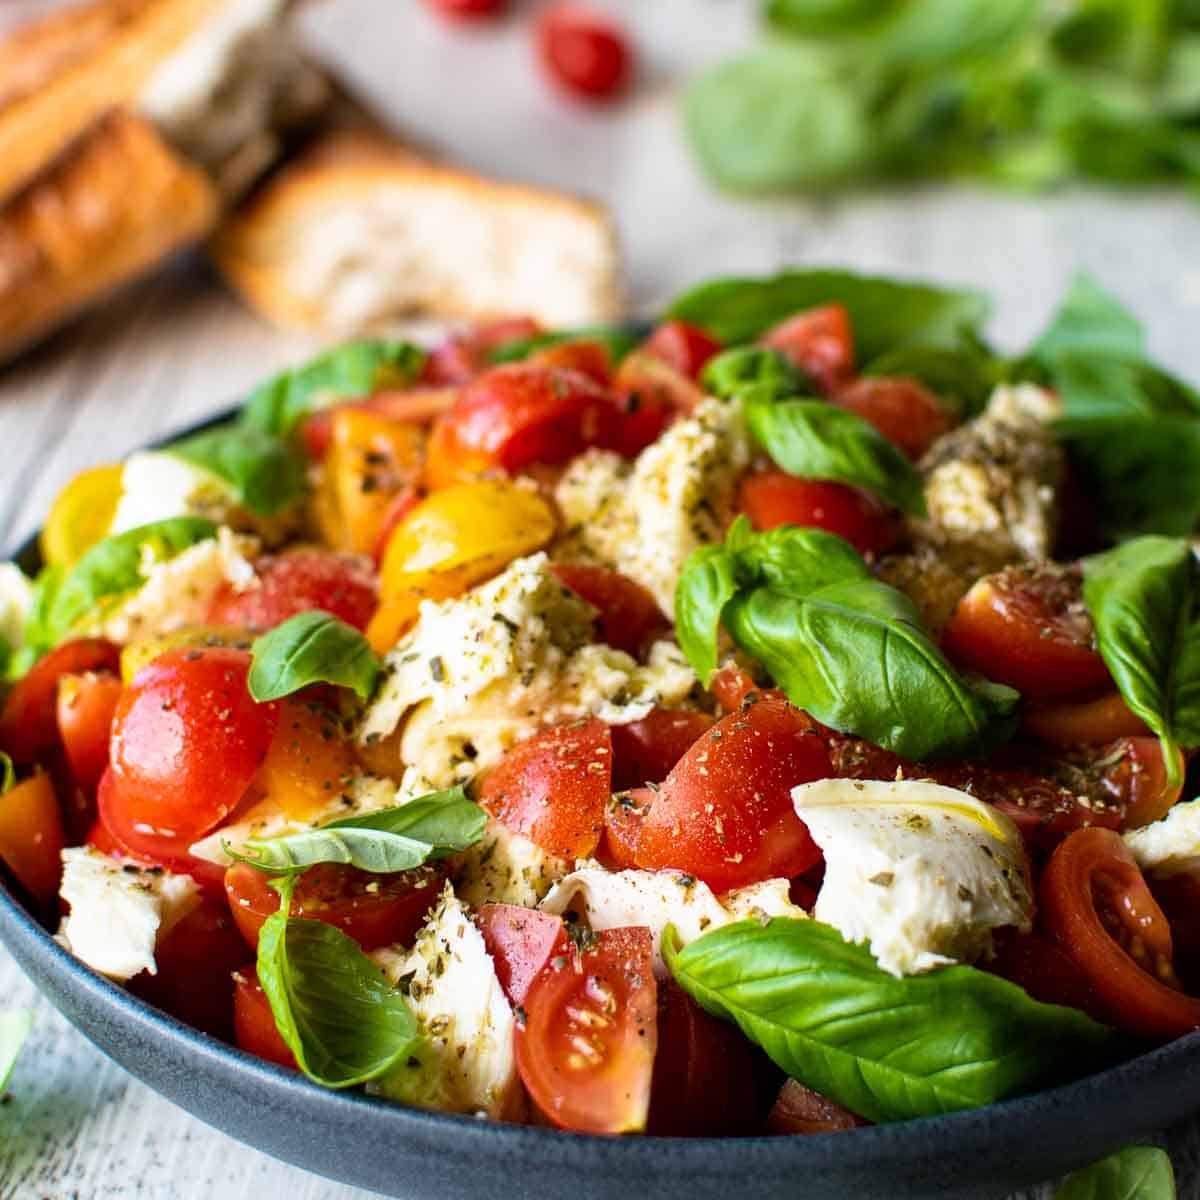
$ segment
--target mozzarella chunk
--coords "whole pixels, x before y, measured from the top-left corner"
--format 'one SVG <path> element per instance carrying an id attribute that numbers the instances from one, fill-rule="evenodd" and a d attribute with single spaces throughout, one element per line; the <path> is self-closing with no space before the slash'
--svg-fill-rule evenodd
<path id="1" fill-rule="evenodd" d="M 1164 818 L 1141 828 L 1126 832 L 1124 839 L 1141 869 L 1157 876 L 1168 876 L 1200 865 L 1200 799 L 1175 804 Z"/>
<path id="2" fill-rule="evenodd" d="M 919 973 L 956 961 L 969 962 L 991 952 L 991 930 L 1002 925 L 1030 929 L 1032 908 L 1020 835 L 1010 818 L 963 792 L 926 781 L 866 782 L 833 779 L 802 785 L 792 791 L 796 811 L 825 856 L 826 872 L 812 915 L 837 929 L 849 942 L 868 943 L 881 968 L 896 976 Z"/>
<path id="3" fill-rule="evenodd" d="M 10 650 L 20 649 L 24 644 L 24 632 L 33 600 L 32 583 L 15 563 L 0 563 L 0 637 Z"/>
<path id="4" fill-rule="evenodd" d="M 514 1051 L 515 1017 L 501 986 L 482 937 L 460 900 L 448 886 L 412 949 L 403 957 L 393 950 L 374 956 L 395 984 L 404 988 L 424 1040 L 409 1063 L 399 1066 L 377 1085 L 379 1090 L 394 1099 L 446 1111 L 485 1114 L 494 1117 L 512 1116 L 520 1098 Z"/>
<path id="5" fill-rule="evenodd" d="M 156 974 L 155 951 L 157 941 L 198 903 L 198 887 L 190 876 L 139 870 L 90 848 L 69 848 L 62 852 L 64 871 L 60 894 L 71 908 L 61 923 L 57 939 L 82 962 L 108 977 L 123 982 L 144 971 Z"/>
<path id="6" fill-rule="evenodd" d="M 490 819 L 480 841 L 459 856 L 452 871 L 458 895 L 466 902 L 475 907 L 488 902 L 503 903 L 534 908 L 555 883 L 571 870 L 572 863 L 547 853 L 530 840 L 509 830 L 494 819 Z"/>
<path id="7" fill-rule="evenodd" d="M 719 897 L 721 905 L 737 920 L 748 919 L 762 921 L 777 917 L 792 918 L 804 918 L 809 915 L 803 908 L 793 903 L 790 897 L 790 880 L 782 877 L 763 881 L 726 892 Z"/>
<path id="8" fill-rule="evenodd" d="M 617 569 L 650 590 L 666 616 L 673 617 L 675 589 L 687 559 L 697 547 L 721 541 L 732 510 L 737 480 L 750 460 L 750 442 L 739 403 L 708 398 L 687 419 L 676 422 L 631 464 L 609 452 L 591 451 L 577 458 L 568 468 L 555 492 L 569 532 L 559 551 L 561 557 L 583 556 Z"/>
<path id="9" fill-rule="evenodd" d="M 158 521 L 181 516 L 204 517 L 223 524 L 238 504 L 237 495 L 229 483 L 212 472 L 166 451 L 142 451 L 131 455 L 123 465 L 121 475 L 122 493 L 108 533 L 115 534 Z"/>

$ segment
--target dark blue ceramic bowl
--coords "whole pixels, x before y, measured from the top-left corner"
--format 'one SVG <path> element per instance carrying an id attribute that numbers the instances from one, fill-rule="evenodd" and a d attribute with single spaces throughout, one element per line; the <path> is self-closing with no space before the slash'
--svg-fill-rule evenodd
<path id="1" fill-rule="evenodd" d="M 1070 1085 L 988 1107 L 938 1117 L 813 1137 L 732 1139 L 599 1138 L 412 1110 L 360 1095 L 326 1090 L 191 1029 L 87 969 L 57 944 L 11 890 L 0 884 L 0 938 L 33 981 L 81 1032 L 112 1058 L 159 1093 L 216 1128 L 275 1156 L 331 1178 L 410 1200 L 472 1200 L 501 1193 L 510 1200 L 625 1200 L 635 1195 L 692 1200 L 793 1200 L 799 1196 L 835 1200 L 907 1200 L 911 1198 L 992 1198 L 1074 1169 L 1181 1119 L 1200 1107 L 1200 1032 Z M 16 556 L 28 570 L 38 566 L 37 545 L 29 543 Z"/>

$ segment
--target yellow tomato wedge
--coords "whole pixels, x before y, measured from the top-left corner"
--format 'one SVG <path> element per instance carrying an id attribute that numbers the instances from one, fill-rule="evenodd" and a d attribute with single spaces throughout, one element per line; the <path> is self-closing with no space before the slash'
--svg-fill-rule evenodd
<path id="1" fill-rule="evenodd" d="M 354 773 L 355 761 L 352 751 L 341 739 L 334 716 L 302 701 L 290 700 L 284 703 L 276 733 L 258 773 L 257 782 L 267 801 L 274 802 L 288 818 L 300 821 L 311 820 L 329 808 Z"/>
<path id="2" fill-rule="evenodd" d="M 57 496 L 41 532 L 40 543 L 43 559 L 48 565 L 73 566 L 91 546 L 106 536 L 110 528 L 122 494 L 122 466 L 118 463 L 93 468 L 76 475 Z"/>

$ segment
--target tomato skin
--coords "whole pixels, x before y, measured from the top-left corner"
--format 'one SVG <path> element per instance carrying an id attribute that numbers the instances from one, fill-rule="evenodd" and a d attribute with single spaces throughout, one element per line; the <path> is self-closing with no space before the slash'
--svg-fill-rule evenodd
<path id="1" fill-rule="evenodd" d="M 1121 695 L 1115 689 L 1095 698 L 1027 708 L 1022 715 L 1022 726 L 1025 731 L 1040 740 L 1060 749 L 1069 749 L 1083 745 L 1097 745 L 1125 737 L 1144 735 L 1149 732 L 1144 723 L 1129 709 Z"/>
<path id="2" fill-rule="evenodd" d="M 250 964 L 236 970 L 232 976 L 234 988 L 233 1021 L 236 1044 L 245 1051 L 267 1061 L 295 1070 L 299 1068 L 294 1056 L 279 1033 L 269 1001 L 258 978 L 255 964 Z"/>
<path id="3" fill-rule="evenodd" d="M 493 17 L 505 11 L 508 0 L 427 0 L 433 9 L 452 20 L 473 20 Z"/>
<path id="4" fill-rule="evenodd" d="M 594 717 L 586 721 L 561 725 L 542 731 L 514 747 L 485 777 L 479 790 L 478 803 L 508 829 L 525 837 L 549 853 L 568 859 L 587 858 L 595 851 L 603 831 L 605 807 L 611 793 L 612 743 L 609 727 Z"/>
<path id="5" fill-rule="evenodd" d="M 581 338 L 554 344 L 533 352 L 525 359 L 527 363 L 540 366 L 571 369 L 587 376 L 603 387 L 611 386 L 613 374 L 612 356 L 604 342 Z"/>
<path id="6" fill-rule="evenodd" d="M 523 1005 L 533 982 L 553 956 L 566 954 L 568 950 L 566 926 L 560 917 L 515 905 L 488 903 L 479 908 L 476 919 L 488 952 L 492 957 L 498 980 L 512 1005 Z"/>
<path id="7" fill-rule="evenodd" d="M 834 304 L 800 312 L 780 322 L 760 338 L 760 344 L 780 351 L 796 366 L 807 373 L 824 395 L 832 394 L 849 381 L 854 371 L 854 341 L 848 312 L 841 304 Z"/>
<path id="8" fill-rule="evenodd" d="M 952 421 L 935 394 L 914 378 L 901 377 L 861 377 L 838 390 L 832 398 L 833 403 L 864 418 L 912 460 L 919 460 L 937 438 L 949 430 Z"/>
<path id="9" fill-rule="evenodd" d="M 348 401 L 312 412 L 301 424 L 299 437 L 308 457 L 315 462 L 324 461 L 333 437 L 334 421 L 338 413 L 347 410 L 369 413 L 398 424 L 425 426 L 452 407 L 458 396 L 457 388 L 447 386 L 387 389 L 374 393 L 365 399 Z"/>
<path id="10" fill-rule="evenodd" d="M 207 618 L 208 624 L 240 626 L 259 631 L 270 629 L 308 609 L 320 609 L 360 630 L 365 629 L 378 604 L 375 576 L 365 559 L 315 548 L 301 548 L 276 556 L 263 557 L 255 563 L 257 584 L 239 593 L 226 586 L 215 598 Z"/>
<path id="11" fill-rule="evenodd" d="M 638 866 L 654 870 L 675 868 L 701 879 L 718 892 L 775 877 L 800 875 L 820 859 L 820 852 L 794 810 L 790 790 L 801 783 L 833 776 L 829 755 L 807 718 L 784 700 L 764 697 L 721 719 L 690 748 L 660 786 L 643 825 L 636 852 Z"/>
<path id="12" fill-rule="evenodd" d="M 609 568 L 584 564 L 553 564 L 552 570 L 559 580 L 597 610 L 597 633 L 600 641 L 638 658 L 657 638 L 664 636 L 669 629 L 669 624 L 649 591 L 625 575 Z"/>
<path id="13" fill-rule="evenodd" d="M 627 792 L 621 792 L 612 796 L 605 809 L 605 830 L 598 856 L 606 867 L 614 871 L 638 869 L 637 850 L 643 823 L 656 795 L 650 788 L 640 788 Z"/>
<path id="14" fill-rule="evenodd" d="M 663 322 L 657 326 L 643 347 L 647 352 L 659 358 L 679 372 L 695 381 L 706 363 L 723 349 L 722 344 L 697 326 L 678 319 L 672 319 Z"/>
<path id="15" fill-rule="evenodd" d="M 243 650 L 214 647 L 168 651 L 141 669 L 121 695 L 113 721 L 110 753 L 115 784 L 131 818 L 166 837 L 195 840 L 223 820 L 243 797 L 270 746 L 279 717 L 279 703 L 256 704 L 245 686 L 252 656 Z"/>
<path id="16" fill-rule="evenodd" d="M 870 1122 L 792 1079 L 788 1079 L 783 1085 L 767 1119 L 767 1133 L 783 1136 L 803 1136 L 844 1131 L 867 1126 Z"/>
<path id="17" fill-rule="evenodd" d="M 1200 990 L 1200 873 L 1194 868 L 1187 868 L 1165 877 L 1148 879 L 1147 883 L 1170 925 L 1175 968 L 1186 990 L 1191 993 Z"/>
<path id="18" fill-rule="evenodd" d="M 122 688 L 120 677 L 108 673 L 89 672 L 61 676 L 58 683 L 56 715 L 59 734 L 74 783 L 87 791 L 93 791 L 108 764 L 111 727 Z"/>
<path id="19" fill-rule="evenodd" d="M 646 348 L 628 354 L 618 368 L 613 382 L 617 403 L 624 417 L 617 449 L 626 457 L 633 458 L 653 442 L 679 417 L 689 415 L 704 398 L 704 393 L 690 377 Z"/>
<path id="20" fill-rule="evenodd" d="M 1069 1006 L 1085 1012 L 1102 1022 L 1107 1019 L 1105 1011 L 1090 982 L 1070 957 L 1052 940 L 1036 932 L 1022 933 L 1010 926 L 993 932 L 994 958 L 979 963 L 980 968 L 1018 985 L 1036 1000 L 1045 1003 Z"/>
<path id="21" fill-rule="evenodd" d="M 1122 828 L 1131 829 L 1147 825 L 1164 817 L 1181 796 L 1185 763 L 1180 751 L 1177 765 L 1180 782 L 1175 787 L 1168 784 L 1163 749 L 1156 738 L 1149 736 L 1120 738 L 1100 749 L 1097 759 L 1102 771 L 1100 779 L 1101 786 L 1123 813 Z"/>
<path id="22" fill-rule="evenodd" d="M 788 525 L 822 529 L 845 538 L 862 554 L 882 554 L 896 545 L 903 537 L 903 524 L 895 512 L 864 491 L 837 482 L 797 478 L 774 468 L 751 473 L 742 480 L 737 507 L 748 515 L 757 531 Z"/>
<path id="23" fill-rule="evenodd" d="M 1106 665 L 1094 647 L 1093 627 L 1081 600 L 1081 577 L 1078 571 L 1035 566 L 1014 566 L 979 580 L 959 603 L 943 635 L 943 650 L 955 664 L 1017 689 L 1031 700 L 1048 701 L 1076 697 L 1113 686 Z"/>
<path id="24" fill-rule="evenodd" d="M 740 708 L 748 695 L 758 690 L 751 675 L 731 660 L 723 664 L 718 669 L 709 682 L 709 688 L 717 702 L 725 712 L 733 712 Z"/>
<path id="25" fill-rule="evenodd" d="M 559 0 L 543 10 L 537 18 L 536 36 L 540 58 L 547 73 L 557 86 L 574 96 L 591 102 L 610 98 L 625 88 L 632 71 L 632 54 L 626 37 L 618 25 L 605 15 L 584 4 Z"/>
<path id="26" fill-rule="evenodd" d="M 51 651 L 31 668 L 29 672 L 14 685 L 0 711 L 0 747 L 20 766 L 31 765 L 54 749 L 58 743 L 57 703 L 58 681 L 63 675 L 105 671 L 116 673 L 119 669 L 119 647 L 103 639 L 85 638 L 66 642 Z"/>
<path id="27" fill-rule="evenodd" d="M 322 864 L 306 871 L 297 882 L 289 915 L 322 921 L 341 929 L 367 951 L 395 942 L 411 942 L 435 900 L 446 871 L 435 863 L 392 875 L 374 875 L 342 864 Z M 257 948 L 259 934 L 265 919 L 280 908 L 280 895 L 267 884 L 271 877 L 246 863 L 236 863 L 224 873 L 224 890 L 241 936 L 251 948 Z"/>
<path id="28" fill-rule="evenodd" d="M 1179 992 L 1172 961 L 1173 950 L 1171 930 L 1124 841 L 1113 830 L 1087 829 L 1073 832 L 1055 851 L 1042 874 L 1039 890 L 1041 922 L 1088 979 L 1112 1023 L 1125 1031 L 1156 1040 L 1168 1040 L 1200 1027 L 1200 999 Z"/>
<path id="29" fill-rule="evenodd" d="M 19 783 L 0 797 L 0 857 L 35 900 L 49 903 L 57 896 L 61 875 L 61 855 L 65 842 L 61 813 L 53 784 L 48 775 L 40 772 Z"/>
<path id="30" fill-rule="evenodd" d="M 525 1002 L 526 1021 L 517 1028 L 515 1045 L 518 1070 L 533 1103 L 546 1118 L 559 1128 L 598 1134 L 637 1132 L 646 1127 L 657 1035 L 656 987 L 652 969 L 652 939 L 649 929 L 636 927 L 602 931 L 584 950 L 553 958 L 530 986 Z"/>
<path id="31" fill-rule="evenodd" d="M 613 754 L 613 791 L 621 791 L 661 783 L 687 751 L 713 725 L 713 717 L 691 710 L 671 710 L 657 707 L 641 720 L 611 727 Z"/>

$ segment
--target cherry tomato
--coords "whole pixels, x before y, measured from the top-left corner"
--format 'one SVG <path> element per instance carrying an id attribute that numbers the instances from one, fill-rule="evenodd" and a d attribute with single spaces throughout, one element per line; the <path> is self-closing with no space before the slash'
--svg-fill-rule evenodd
<path id="1" fill-rule="evenodd" d="M 540 366 L 571 369 L 587 376 L 604 388 L 612 384 L 613 368 L 612 358 L 607 346 L 603 342 L 584 338 L 580 338 L 549 345 L 528 355 L 525 361 L 530 364 Z"/>
<path id="2" fill-rule="evenodd" d="M 241 1049 L 278 1065 L 299 1070 L 295 1058 L 279 1033 L 269 1001 L 258 979 L 256 966 L 250 965 L 239 969 L 233 973 L 234 995 L 233 1019 L 236 1042 Z"/>
<path id="3" fill-rule="evenodd" d="M 605 831 L 598 857 L 610 870 L 629 870 L 638 868 L 637 849 L 643 823 L 656 795 L 650 788 L 640 788 L 625 792 L 618 792 L 611 797 L 605 809 Z"/>
<path id="4" fill-rule="evenodd" d="M 490 903 L 481 906 L 475 918 L 488 952 L 492 957 L 497 977 L 509 1001 L 515 1006 L 524 1004 L 530 987 L 552 957 L 568 953 L 566 927 L 560 917 L 514 905 Z"/>
<path id="5" fill-rule="evenodd" d="M 331 797 L 339 794 L 356 769 L 355 753 L 342 739 L 338 717 L 320 706 L 295 696 L 281 701 L 280 717 L 270 746 L 257 774 L 256 784 L 264 799 L 275 802 L 286 816 L 296 821 L 313 821 L 328 807 Z"/>
<path id="6" fill-rule="evenodd" d="M 1073 961 L 1054 941 L 1036 932 L 1023 933 L 1012 927 L 1004 927 L 993 932 L 994 957 L 979 961 L 980 968 L 1018 985 L 1035 999 L 1044 1003 L 1063 1005 L 1079 1009 L 1102 1021 L 1106 1020 L 1106 1014 L 1090 983 Z"/>
<path id="7" fill-rule="evenodd" d="M 1200 873 L 1193 866 L 1161 878 L 1149 878 L 1147 882 L 1152 894 L 1169 922 L 1172 937 L 1173 963 L 1186 991 L 1193 992 L 1200 990 Z"/>
<path id="8" fill-rule="evenodd" d="M 634 457 L 659 437 L 663 431 L 679 417 L 689 415 L 704 398 L 704 393 L 690 377 L 646 348 L 627 355 L 618 368 L 613 384 L 618 404 L 624 416 L 618 449 L 625 457 Z"/>
<path id="9" fill-rule="evenodd" d="M 1096 698 L 1041 706 L 1029 706 L 1022 714 L 1023 729 L 1036 738 L 1058 748 L 1069 749 L 1077 746 L 1102 744 L 1126 736 L 1138 736 L 1149 732 L 1144 723 L 1129 709 L 1121 695 L 1115 689 Z"/>
<path id="10" fill-rule="evenodd" d="M 314 461 L 321 462 L 328 452 L 333 435 L 334 418 L 342 410 L 351 410 L 370 413 L 394 423 L 425 426 L 451 408 L 457 399 L 457 387 L 441 386 L 381 390 L 362 400 L 349 401 L 316 411 L 305 418 L 300 427 L 300 437 L 308 457 Z"/>
<path id="11" fill-rule="evenodd" d="M 0 857 L 36 901 L 49 902 L 57 895 L 61 874 L 61 853 L 65 843 L 60 809 L 53 785 L 47 774 L 39 773 L 19 783 L 0 797 Z"/>
<path id="12" fill-rule="evenodd" d="M 530 986 L 525 1003 L 526 1019 L 516 1032 L 516 1057 L 520 1077 L 537 1109 L 558 1128 L 601 1134 L 643 1131 L 646 1125 L 656 1044 L 656 990 L 652 967 L 652 938 L 648 928 L 609 929 L 594 936 L 584 949 L 553 958 Z"/>
<path id="13" fill-rule="evenodd" d="M 479 790 L 479 804 L 507 828 L 527 838 L 550 853 L 569 860 L 588 857 L 596 850 L 603 828 L 605 807 L 611 793 L 612 743 L 609 728 L 596 718 L 550 728 L 517 745 L 486 775 Z"/>
<path id="14" fill-rule="evenodd" d="M 836 1132 L 867 1126 L 869 1122 L 824 1096 L 789 1078 L 783 1085 L 767 1119 L 767 1132 L 776 1135 L 803 1136 Z"/>
<path id="15" fill-rule="evenodd" d="M 833 403 L 864 418 L 914 461 L 920 459 L 936 439 L 951 427 L 950 418 L 935 394 L 918 381 L 908 377 L 861 377 L 842 388 L 832 397 Z"/>
<path id="16" fill-rule="evenodd" d="M 805 371 L 824 394 L 832 394 L 851 379 L 854 369 L 854 341 L 848 312 L 842 305 L 834 304 L 798 313 L 780 322 L 760 338 L 760 344 L 780 351 L 796 366 Z"/>
<path id="17" fill-rule="evenodd" d="M 393 496 L 383 515 L 377 539 L 372 551 L 372 558 L 377 568 L 381 567 L 387 547 L 392 535 L 410 513 L 420 504 L 425 497 L 423 490 L 417 487 L 410 487 Z"/>
<path id="18" fill-rule="evenodd" d="M 845 538 L 862 554 L 882 554 L 896 545 L 903 535 L 903 525 L 895 511 L 864 491 L 841 483 L 797 478 L 774 468 L 750 473 L 742 480 L 738 502 L 740 510 L 747 514 L 756 529 L 765 530 L 788 524 L 822 529 Z"/>
<path id="19" fill-rule="evenodd" d="M 832 766 L 824 745 L 805 716 L 782 699 L 764 698 L 722 718 L 689 749 L 659 788 L 643 824 L 636 855 L 639 866 L 652 870 L 674 868 L 702 879 L 718 892 L 775 877 L 799 875 L 820 859 L 820 852 L 792 807 L 791 789 L 802 783 L 832 776 Z"/>
<path id="20" fill-rule="evenodd" d="M 507 8 L 507 0 L 428 0 L 431 6 L 441 14 L 455 20 L 471 20 L 496 16 Z"/>
<path id="21" fill-rule="evenodd" d="M 245 686 L 252 657 L 245 651 L 216 647 L 171 650 L 142 668 L 122 694 L 113 720 L 110 752 L 117 793 L 130 819 L 166 838 L 197 839 L 220 822 L 240 802 L 266 754 L 275 732 L 279 713 L 278 703 L 257 704 Z"/>
<path id="22" fill-rule="evenodd" d="M 87 791 L 93 791 L 108 764 L 110 736 L 113 718 L 122 689 L 121 679 L 113 674 L 98 672 L 62 675 L 58 684 L 56 715 L 59 734 L 74 783 Z"/>
<path id="23" fill-rule="evenodd" d="M 366 951 L 395 942 L 409 943 L 422 925 L 429 909 L 434 905 L 445 871 L 434 863 L 396 874 L 378 875 L 340 864 L 321 864 L 301 874 L 294 891 L 290 915 L 322 921 L 341 929 Z M 259 933 L 266 918 L 279 909 L 280 896 L 268 883 L 270 876 L 243 862 L 229 867 L 224 875 L 224 888 L 239 931 L 247 944 L 256 949 Z"/>
<path id="24" fill-rule="evenodd" d="M 649 591 L 625 575 L 605 567 L 581 564 L 554 564 L 553 571 L 559 580 L 597 610 L 597 635 L 602 642 L 636 657 L 669 630 L 669 624 Z"/>
<path id="25" fill-rule="evenodd" d="M 552 80 L 568 93 L 587 100 L 597 101 L 612 97 L 626 85 L 632 70 L 632 54 L 625 34 L 610 17 L 584 4 L 564 0 L 552 4 L 540 13 L 537 22 L 537 44 L 543 65 Z"/>
<path id="26" fill-rule="evenodd" d="M 513 317 L 478 324 L 469 329 L 450 336 L 428 354 L 422 381 L 434 385 L 461 385 L 487 366 L 490 352 L 506 344 L 534 337 L 544 332 L 543 327 L 531 317 Z"/>
<path id="27" fill-rule="evenodd" d="M 1165 916 L 1152 896 L 1131 852 L 1117 832 L 1088 828 L 1071 834 L 1056 850 L 1044 870 L 1039 889 L 1040 916 L 1045 927 L 1085 975 L 1115 1026 L 1137 1035 L 1165 1041 L 1200 1027 L 1200 1001 L 1181 992 L 1174 969 L 1171 931 Z"/>
<path id="28" fill-rule="evenodd" d="M 613 790 L 618 791 L 662 782 L 687 751 L 713 725 L 713 717 L 691 710 L 672 710 L 656 707 L 641 720 L 611 727 L 613 754 Z"/>
<path id="29" fill-rule="evenodd" d="M 1045 564 L 1012 566 L 979 580 L 959 603 L 943 635 L 943 649 L 955 664 L 1016 688 L 1032 700 L 1043 701 L 1065 699 L 1112 686 L 1108 670 L 1094 646 L 1094 631 L 1090 617 L 1082 601 L 1080 571 Z"/>
<path id="30" fill-rule="evenodd" d="M 58 681 L 64 675 L 96 671 L 118 672 L 120 651 L 113 643 L 100 639 L 86 638 L 66 642 L 51 651 L 31 668 L 11 689 L 0 712 L 0 749 L 9 754 L 17 765 L 31 765 L 54 749 L 58 743 L 57 701 Z"/>
<path id="31" fill-rule="evenodd" d="M 722 349 L 722 344 L 699 327 L 682 320 L 672 319 L 659 324 L 643 346 L 644 350 L 659 358 L 682 374 L 692 379 L 697 379 L 704 365 Z"/>
<path id="32" fill-rule="evenodd" d="M 256 582 L 244 591 L 235 592 L 227 585 L 214 601 L 207 618 L 210 624 L 240 626 L 260 631 L 272 628 L 300 613 L 312 609 L 320 609 L 360 630 L 365 629 L 378 603 L 375 577 L 365 559 L 315 548 L 301 548 L 276 556 L 263 557 L 255 563 Z"/>
<path id="33" fill-rule="evenodd" d="M 717 702 L 726 712 L 733 712 L 739 709 L 749 694 L 758 690 L 751 676 L 733 661 L 728 661 L 718 669 L 709 682 L 709 688 Z"/>
<path id="34" fill-rule="evenodd" d="M 1101 748 L 1095 761 L 1095 769 L 1100 770 L 1100 786 L 1113 805 L 1123 813 L 1122 827 L 1128 829 L 1137 828 L 1161 819 L 1180 798 L 1185 763 L 1180 753 L 1176 765 L 1180 782 L 1173 786 L 1168 783 L 1166 764 L 1162 747 L 1155 737 L 1143 736 L 1120 738 Z"/>

